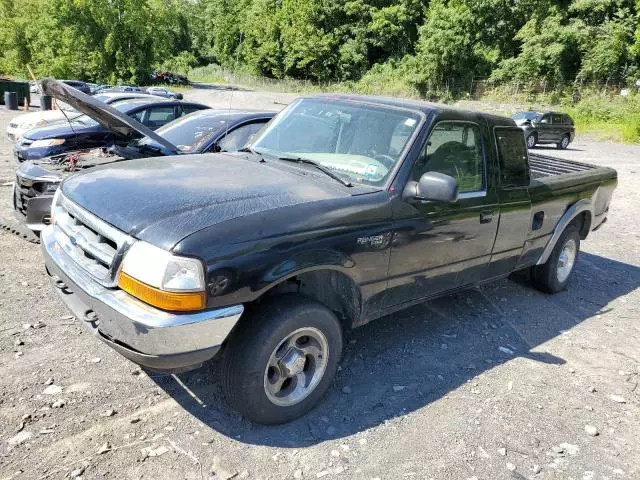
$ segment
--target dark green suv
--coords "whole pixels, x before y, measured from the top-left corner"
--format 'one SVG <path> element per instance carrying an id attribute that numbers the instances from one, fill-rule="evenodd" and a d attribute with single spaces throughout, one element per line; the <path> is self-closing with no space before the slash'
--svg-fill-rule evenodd
<path id="1" fill-rule="evenodd" d="M 516 113 L 512 117 L 518 126 L 524 131 L 527 147 L 532 148 L 538 144 L 556 144 L 558 149 L 566 149 L 570 143 L 574 140 L 575 134 L 575 126 L 573 121 L 569 115 L 556 112 L 539 112 L 530 111 Z"/>

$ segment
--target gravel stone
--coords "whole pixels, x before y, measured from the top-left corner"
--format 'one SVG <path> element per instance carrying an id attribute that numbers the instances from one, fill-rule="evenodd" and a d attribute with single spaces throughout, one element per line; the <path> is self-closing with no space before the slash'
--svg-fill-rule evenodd
<path id="1" fill-rule="evenodd" d="M 586 425 L 584 428 L 586 433 L 591 436 L 594 437 L 599 435 L 599 431 L 598 430 L 595 426 L 591 425 Z"/>
<path id="2" fill-rule="evenodd" d="M 54 395 L 62 393 L 63 389 L 62 387 L 56 385 L 50 384 L 42 393 L 45 395 Z"/>
<path id="3" fill-rule="evenodd" d="M 8 439 L 7 442 L 9 446 L 14 447 L 20 445 L 25 442 L 29 440 L 33 437 L 33 433 L 28 431 L 21 431 L 16 435 Z"/>

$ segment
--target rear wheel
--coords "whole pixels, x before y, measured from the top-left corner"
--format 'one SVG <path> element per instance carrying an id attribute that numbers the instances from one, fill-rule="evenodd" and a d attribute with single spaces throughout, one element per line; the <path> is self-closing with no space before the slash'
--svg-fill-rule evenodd
<path id="1" fill-rule="evenodd" d="M 575 225 L 569 225 L 562 234 L 545 264 L 532 267 L 531 276 L 532 282 L 535 287 L 543 291 L 550 293 L 556 293 L 561 291 L 566 287 L 570 280 L 579 257 L 580 241 L 580 237 L 578 229 Z"/>
<path id="2" fill-rule="evenodd" d="M 567 148 L 570 142 L 570 140 L 569 135 L 565 135 L 557 145 L 557 148 L 561 150 L 563 150 Z"/>
<path id="3" fill-rule="evenodd" d="M 337 369 L 342 350 L 342 331 L 340 323 L 332 311 L 315 301 L 296 295 L 286 295 L 271 298 L 247 312 L 247 316 L 233 333 L 226 348 L 223 370 L 223 388 L 231 406 L 254 422 L 265 424 L 277 424 L 286 422 L 301 416 L 313 408 L 329 387 Z"/>
<path id="4" fill-rule="evenodd" d="M 527 136 L 526 141 L 527 147 L 530 149 L 534 147 L 537 143 L 537 134 L 535 133 L 531 133 L 531 134 Z"/>

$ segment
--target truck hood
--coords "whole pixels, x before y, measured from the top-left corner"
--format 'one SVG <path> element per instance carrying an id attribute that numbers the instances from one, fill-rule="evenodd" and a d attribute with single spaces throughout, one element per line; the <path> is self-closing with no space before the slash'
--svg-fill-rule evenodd
<path id="1" fill-rule="evenodd" d="M 63 192 L 66 197 L 122 231 L 169 251 L 182 239 L 200 230 L 239 217 L 246 216 L 273 209 L 376 191 L 380 188 L 359 185 L 349 188 L 312 170 L 285 165 L 277 160 L 261 163 L 256 156 L 246 153 L 220 153 L 175 156 L 133 160 L 114 165 L 96 167 L 83 174 L 72 176 L 63 183 Z M 288 228 L 283 224 L 283 232 Z"/>
<path id="2" fill-rule="evenodd" d="M 61 82 L 51 78 L 44 78 L 41 83 L 44 94 L 53 96 L 57 99 L 65 102 L 96 121 L 108 130 L 112 132 L 122 140 L 133 140 L 148 137 L 172 151 L 177 153 L 178 148 L 139 122 L 114 108 Z"/>

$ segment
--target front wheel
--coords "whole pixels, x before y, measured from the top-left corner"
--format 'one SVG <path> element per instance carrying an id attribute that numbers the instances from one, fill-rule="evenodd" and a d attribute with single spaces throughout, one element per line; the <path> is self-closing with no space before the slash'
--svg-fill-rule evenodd
<path id="1" fill-rule="evenodd" d="M 570 142 L 570 140 L 569 135 L 565 135 L 557 145 L 557 148 L 561 150 L 563 150 L 567 148 Z"/>
<path id="2" fill-rule="evenodd" d="M 528 148 L 530 149 L 534 147 L 537 143 L 537 136 L 535 133 L 531 133 L 533 134 L 528 135 L 526 139 L 526 143 Z"/>
<path id="3" fill-rule="evenodd" d="M 566 287 L 570 280 L 578 260 L 580 247 L 580 236 L 576 225 L 569 225 L 562 234 L 545 264 L 532 267 L 531 276 L 533 285 L 540 290 L 550 293 L 556 293 L 561 291 Z"/>
<path id="4" fill-rule="evenodd" d="M 334 376 L 341 356 L 343 343 L 341 325 L 333 312 L 321 304 L 307 298 L 295 295 L 285 295 L 272 298 L 252 308 L 242 320 L 227 344 L 223 366 L 223 387 L 230 405 L 252 421 L 263 424 L 277 424 L 286 422 L 301 416 L 313 408 L 329 387 Z"/>

